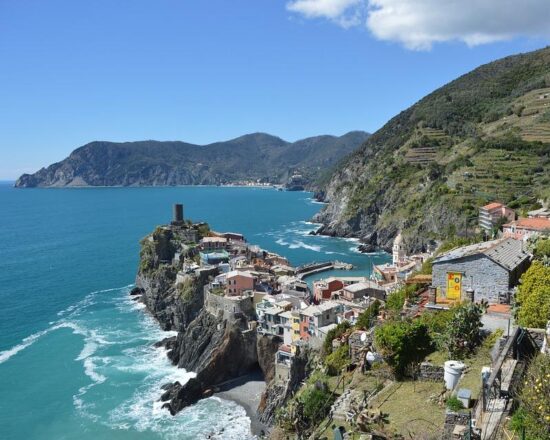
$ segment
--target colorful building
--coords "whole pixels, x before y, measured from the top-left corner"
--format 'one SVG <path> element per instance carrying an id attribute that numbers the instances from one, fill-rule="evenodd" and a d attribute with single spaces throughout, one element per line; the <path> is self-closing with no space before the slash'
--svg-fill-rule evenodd
<path id="1" fill-rule="evenodd" d="M 330 300 L 333 293 L 339 291 L 344 287 L 344 283 L 340 280 L 335 278 L 328 278 L 330 279 L 314 281 L 313 286 L 313 291 L 314 299 L 316 303 L 320 303 L 323 301 Z"/>
<path id="2" fill-rule="evenodd" d="M 242 295 L 246 291 L 253 291 L 254 289 L 256 277 L 247 271 L 231 271 L 226 274 L 226 295 L 234 296 L 238 296 Z"/>
<path id="3" fill-rule="evenodd" d="M 214 236 L 212 237 L 205 237 L 201 240 L 200 244 L 203 250 L 208 251 L 215 250 L 219 250 L 226 249 L 228 244 L 227 238 L 223 237 Z"/>
<path id="4" fill-rule="evenodd" d="M 337 323 L 339 314 L 343 313 L 343 307 L 342 305 L 332 301 L 326 301 L 318 305 L 312 305 L 300 311 L 300 337 L 304 340 L 308 340 L 312 337 L 319 337 L 319 329 L 328 325 Z"/>
<path id="5" fill-rule="evenodd" d="M 540 217 L 533 217 L 531 218 L 520 218 L 519 220 L 508 223 L 503 226 L 503 235 L 507 238 L 513 238 L 517 240 L 526 240 L 531 237 L 544 234 L 550 235 L 550 218 Z"/>
<path id="6" fill-rule="evenodd" d="M 508 222 L 515 221 L 515 212 L 502 203 L 494 202 L 486 205 L 480 208 L 479 213 L 479 226 L 483 229 L 487 231 L 491 231 L 501 218 L 505 218 Z"/>

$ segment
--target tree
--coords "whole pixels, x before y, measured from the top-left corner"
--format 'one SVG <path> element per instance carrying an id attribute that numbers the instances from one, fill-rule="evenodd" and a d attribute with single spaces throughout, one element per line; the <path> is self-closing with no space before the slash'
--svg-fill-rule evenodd
<path id="1" fill-rule="evenodd" d="M 516 295 L 517 315 L 518 323 L 522 326 L 526 327 L 545 328 L 547 322 L 550 318 L 550 267 L 545 267 L 541 261 L 534 261 L 531 266 L 521 278 L 521 284 Z"/>
<path id="2" fill-rule="evenodd" d="M 351 328 L 351 324 L 347 321 L 343 321 L 334 328 L 333 328 L 328 331 L 324 341 L 323 342 L 323 352 L 325 356 L 332 354 L 332 341 L 337 338 L 343 335 L 347 330 Z"/>
<path id="3" fill-rule="evenodd" d="M 442 344 L 448 352 L 451 358 L 462 358 L 473 351 L 474 348 L 478 346 L 481 341 L 481 335 L 480 330 L 482 326 L 481 319 L 484 309 L 481 305 L 473 303 L 468 303 L 459 306 L 454 309 L 453 315 L 447 325 L 444 333 L 442 336 Z"/>
<path id="4" fill-rule="evenodd" d="M 539 354 L 531 363 L 528 369 L 520 396 L 520 407 L 513 418 L 513 425 L 514 429 L 520 431 L 524 428 L 528 439 L 537 440 L 542 440 L 550 438 L 550 399 L 547 398 L 550 396 L 550 356 Z"/>
<path id="5" fill-rule="evenodd" d="M 539 238 L 536 243 L 536 245 L 534 251 L 534 255 L 536 259 L 543 261 L 550 259 L 550 239 L 543 239 Z"/>
<path id="6" fill-rule="evenodd" d="M 335 376 L 339 374 L 347 366 L 348 366 L 351 360 L 349 354 L 349 344 L 344 344 L 334 351 L 329 355 L 325 359 L 325 364 L 327 368 L 327 374 L 331 376 Z"/>
<path id="7" fill-rule="evenodd" d="M 376 348 L 392 369 L 396 377 L 400 378 L 406 375 L 408 368 L 414 363 L 419 362 L 431 351 L 432 343 L 429 335 L 427 326 L 417 320 L 411 322 L 407 321 L 391 321 L 375 329 L 375 344 Z"/>
<path id="8" fill-rule="evenodd" d="M 371 327 L 374 319 L 378 316 L 380 310 L 381 304 L 377 298 L 372 304 L 370 304 L 368 308 L 359 316 L 356 324 L 357 328 L 366 330 Z"/>
<path id="9" fill-rule="evenodd" d="M 329 390 L 327 385 L 323 382 L 318 382 L 313 385 L 308 387 L 301 395 L 299 399 L 303 406 L 303 413 L 306 419 L 311 422 L 322 420 L 328 412 L 333 399 L 332 393 Z"/>

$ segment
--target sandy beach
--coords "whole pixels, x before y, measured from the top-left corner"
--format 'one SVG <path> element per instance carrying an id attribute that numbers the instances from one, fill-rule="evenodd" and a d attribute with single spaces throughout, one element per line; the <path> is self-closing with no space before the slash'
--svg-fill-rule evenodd
<path id="1" fill-rule="evenodd" d="M 268 432 L 268 428 L 259 421 L 257 414 L 257 410 L 262 393 L 265 389 L 266 385 L 260 372 L 257 372 L 231 381 L 219 387 L 220 391 L 214 394 L 220 398 L 233 401 L 244 407 L 251 422 L 251 428 L 252 434 L 259 436 L 262 432 Z"/>

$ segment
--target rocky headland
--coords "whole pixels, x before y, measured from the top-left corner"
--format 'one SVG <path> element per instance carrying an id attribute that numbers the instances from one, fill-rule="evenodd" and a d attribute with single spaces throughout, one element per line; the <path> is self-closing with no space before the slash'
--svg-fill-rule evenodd
<path id="1" fill-rule="evenodd" d="M 263 335 L 258 332 L 255 312 L 251 298 L 233 301 L 212 293 L 209 286 L 215 276 L 219 274 L 218 266 L 200 265 L 199 243 L 202 238 L 211 234 L 208 225 L 183 222 L 175 223 L 159 227 L 141 241 L 140 262 L 135 288 L 130 292 L 136 301 L 141 301 L 163 329 L 177 331 L 177 336 L 164 339 L 155 345 L 165 347 L 169 358 L 173 364 L 197 375 L 184 384 L 178 382 L 165 384 L 159 391 L 159 398 L 170 413 L 175 414 L 184 408 L 219 392 L 221 397 L 233 399 L 244 406 L 249 412 L 254 430 L 266 430 L 273 422 L 276 408 L 295 390 L 304 376 L 304 362 L 297 362 L 294 383 L 284 390 L 269 384 L 261 397 L 249 394 L 247 399 L 244 391 L 238 387 L 246 386 L 248 378 L 256 383 L 259 377 L 268 384 L 273 383 L 275 354 L 283 341 L 276 336 Z M 231 301 L 236 304 L 231 311 L 223 305 Z"/>

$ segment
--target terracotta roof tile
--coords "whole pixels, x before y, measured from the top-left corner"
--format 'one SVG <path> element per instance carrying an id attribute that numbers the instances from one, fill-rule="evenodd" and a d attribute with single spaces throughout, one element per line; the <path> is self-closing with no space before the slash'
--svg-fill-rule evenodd
<path id="1" fill-rule="evenodd" d="M 483 209 L 490 210 L 500 208 L 504 206 L 503 204 L 496 202 L 492 202 L 482 207 Z"/>
<path id="2" fill-rule="evenodd" d="M 550 219 L 546 218 L 522 218 L 518 220 L 505 225 L 506 227 L 515 226 L 516 228 L 533 230 L 542 231 L 546 230 L 550 230 Z"/>

